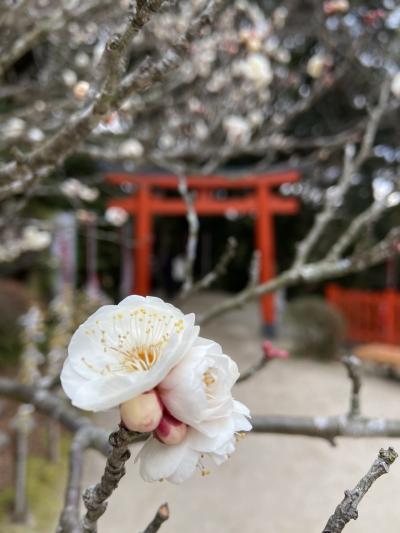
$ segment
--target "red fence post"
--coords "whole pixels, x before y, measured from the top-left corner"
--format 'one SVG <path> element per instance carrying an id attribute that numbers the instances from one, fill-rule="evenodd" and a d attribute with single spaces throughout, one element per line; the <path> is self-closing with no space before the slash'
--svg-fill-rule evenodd
<path id="1" fill-rule="evenodd" d="M 396 293 L 393 289 L 388 289 L 385 293 L 384 297 L 385 305 L 385 322 L 384 326 L 385 334 L 385 341 L 392 344 L 396 344 L 396 318 L 395 314 L 396 298 Z"/>

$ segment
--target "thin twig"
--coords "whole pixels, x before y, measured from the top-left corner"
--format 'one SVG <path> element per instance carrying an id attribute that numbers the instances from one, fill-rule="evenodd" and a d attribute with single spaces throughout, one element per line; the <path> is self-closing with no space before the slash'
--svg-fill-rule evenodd
<path id="1" fill-rule="evenodd" d="M 199 220 L 194 205 L 193 194 L 189 192 L 186 177 L 180 174 L 178 177 L 179 183 L 178 190 L 186 206 L 186 217 L 188 225 L 188 234 L 186 248 L 185 276 L 182 288 L 182 295 L 184 298 L 193 286 L 193 270 L 197 252 L 199 229 Z"/>
<path id="2" fill-rule="evenodd" d="M 170 514 L 169 512 L 169 508 L 167 503 L 161 505 L 153 519 L 146 528 L 143 533 L 156 533 L 164 522 L 169 519 Z"/>
<path id="3" fill-rule="evenodd" d="M 236 383 L 240 383 L 247 380 L 252 377 L 261 370 L 265 367 L 269 360 L 263 355 L 256 363 L 243 372 L 241 372 L 240 376 L 238 379 Z"/>
<path id="4" fill-rule="evenodd" d="M 270 293 L 279 289 L 288 287 L 303 283 L 310 283 L 319 282 L 328 279 L 336 278 L 364 270 L 371 266 L 378 264 L 390 257 L 400 252 L 397 246 L 400 235 L 400 226 L 392 229 L 387 236 L 374 246 L 362 253 L 354 253 L 352 256 L 340 259 L 334 262 L 330 262 L 323 260 L 312 263 L 306 264 L 296 269 L 292 268 L 284 272 L 272 279 L 253 287 L 247 287 L 235 295 L 220 302 L 212 307 L 198 318 L 198 323 L 202 324 L 233 309 L 240 307 L 248 301 Z"/>
<path id="5" fill-rule="evenodd" d="M 367 473 L 358 483 L 354 489 L 345 491 L 345 497 L 337 507 L 334 513 L 329 519 L 322 533 L 341 533 L 350 520 L 356 520 L 358 517 L 358 505 L 376 480 L 384 474 L 388 473 L 391 465 L 396 459 L 398 455 L 393 448 L 389 447 L 387 450 L 381 449 L 378 456 Z"/>
<path id="6" fill-rule="evenodd" d="M 342 254 L 350 245 L 354 243 L 355 239 L 359 235 L 361 230 L 371 223 L 376 221 L 383 213 L 393 207 L 390 203 L 385 200 L 374 202 L 366 209 L 354 218 L 349 226 L 332 247 L 326 257 L 326 261 L 333 261 L 339 259 Z"/>
<path id="7" fill-rule="evenodd" d="M 369 156 L 374 142 L 378 126 L 387 106 L 390 94 L 390 80 L 386 79 L 381 86 L 379 98 L 377 105 L 371 112 L 361 144 L 360 148 L 357 154 L 354 144 L 347 144 L 345 150 L 343 168 L 342 174 L 339 183 L 326 195 L 324 208 L 316 217 L 313 225 L 310 231 L 304 239 L 298 244 L 296 257 L 292 267 L 296 269 L 300 267 L 306 263 L 313 249 L 324 233 L 327 227 L 335 217 L 338 205 L 342 203 L 351 185 L 351 178 L 360 168 Z M 343 243 L 340 239 L 332 253 L 332 258 L 337 258 L 340 252 L 344 250 L 347 242 L 347 238 L 343 239 Z M 358 229 L 357 225 L 351 230 L 351 234 Z"/>
<path id="8" fill-rule="evenodd" d="M 350 399 L 349 417 L 355 417 L 360 416 L 361 411 L 360 404 L 360 392 L 362 383 L 361 376 L 361 362 L 356 356 L 352 355 L 346 355 L 341 359 L 347 370 L 349 378 L 352 384 L 351 401 Z"/>
<path id="9" fill-rule="evenodd" d="M 107 506 L 107 500 L 118 486 L 119 481 L 125 474 L 125 463 L 131 456 L 128 446 L 133 443 L 142 440 L 143 434 L 130 431 L 121 426 L 118 430 L 110 434 L 109 442 L 112 448 L 108 456 L 104 473 L 99 483 L 86 489 L 83 495 L 84 504 L 87 510 L 83 520 L 83 533 L 97 533 L 97 521 L 105 513 Z"/>
<path id="10" fill-rule="evenodd" d="M 236 253 L 238 244 L 236 239 L 232 236 L 228 238 L 225 249 L 219 260 L 215 266 L 214 269 L 209 272 L 202 278 L 192 285 L 191 289 L 187 290 L 184 294 L 179 295 L 179 300 L 185 299 L 194 294 L 211 286 L 215 281 L 226 273 L 227 266 L 234 257 Z"/>

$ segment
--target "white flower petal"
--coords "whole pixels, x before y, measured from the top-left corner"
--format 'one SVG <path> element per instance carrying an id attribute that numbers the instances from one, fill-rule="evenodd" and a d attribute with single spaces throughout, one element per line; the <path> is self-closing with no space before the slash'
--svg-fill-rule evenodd
<path id="1" fill-rule="evenodd" d="M 151 437 L 145 444 L 139 453 L 136 459 L 140 461 L 140 473 L 143 479 L 150 482 L 168 478 L 177 470 L 185 455 L 186 451 L 186 441 L 179 445 L 169 446 L 162 443 L 155 438 Z"/>
<path id="2" fill-rule="evenodd" d="M 200 458 L 200 453 L 195 451 L 188 447 L 186 447 L 185 453 L 178 467 L 173 474 L 168 477 L 167 480 L 175 484 L 179 484 L 187 480 L 195 471 Z"/>
<path id="3" fill-rule="evenodd" d="M 199 334 L 199 326 L 194 326 L 195 314 L 185 315 L 178 309 L 155 297 L 128 296 L 117 306 L 103 306 L 79 327 L 72 337 L 68 350 L 68 364 L 63 371 L 66 375 L 62 378 L 66 385 L 65 391 L 75 405 L 84 409 L 99 410 L 115 406 L 124 401 L 156 387 L 179 362 L 186 356 Z M 75 375 L 76 387 L 72 386 Z"/>
<path id="4" fill-rule="evenodd" d="M 234 417 L 235 428 L 235 432 L 241 432 L 245 431 L 247 432 L 252 430 L 252 425 L 248 419 L 244 416 L 239 414 L 235 414 Z"/>
<path id="5" fill-rule="evenodd" d="M 242 403 L 236 400 L 234 400 L 234 408 L 235 412 L 239 413 L 247 417 L 251 417 L 249 409 Z"/>
<path id="6" fill-rule="evenodd" d="M 174 417 L 201 431 L 212 437 L 218 432 L 218 424 L 211 424 L 212 419 L 225 418 L 233 413 L 234 407 L 231 390 L 239 375 L 236 363 L 222 352 L 221 346 L 210 340 L 198 337 L 187 355 L 168 375 L 159 387 L 160 396 L 164 404 Z"/>
<path id="7" fill-rule="evenodd" d="M 73 405 L 82 409 L 92 411 L 99 411 L 106 410 L 119 405 L 137 395 L 134 387 L 128 375 L 111 375 L 104 377 L 99 377 L 93 380 L 87 380 L 73 392 L 70 396 Z"/>
<path id="8" fill-rule="evenodd" d="M 78 389 L 87 382 L 78 372 L 76 372 L 73 368 L 69 359 L 67 359 L 64 363 L 60 378 L 62 386 L 64 390 L 68 397 L 73 397 L 77 389 Z"/>

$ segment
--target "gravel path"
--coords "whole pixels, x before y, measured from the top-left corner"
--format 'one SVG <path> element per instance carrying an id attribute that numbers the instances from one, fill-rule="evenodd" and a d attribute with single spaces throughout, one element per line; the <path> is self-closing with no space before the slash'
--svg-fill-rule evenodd
<path id="1" fill-rule="evenodd" d="M 127 474 L 110 501 L 108 511 L 99 523 L 99 533 L 137 533 L 143 530 L 161 502 L 168 501 L 172 516 L 162 529 L 165 533 L 319 533 L 346 489 L 352 487 L 370 466 L 380 447 L 392 445 L 400 451 L 400 441 L 383 439 L 367 440 L 340 439 L 336 448 L 330 447 L 326 442 L 306 438 L 254 434 L 241 441 L 236 452 L 229 461 L 204 478 L 196 475 L 182 486 L 176 486 L 166 483 L 146 484 L 138 476 L 137 467 L 132 460 L 128 463 Z M 236 387 L 235 396 L 249 406 L 253 413 L 305 415 L 322 414 L 331 415 L 345 412 L 347 408 L 349 386 L 344 369 L 337 363 L 324 364 L 305 360 L 275 361 L 252 379 Z M 389 475 L 378 480 L 359 508 L 360 518 L 346 527 L 346 533 L 398 533 L 400 529 L 400 509 L 398 502 L 400 491 L 400 462 L 394 464 Z M 219 319 L 203 329 L 202 334 L 219 341 L 225 350 L 244 368 L 259 356 L 261 339 L 257 305 L 249 304 L 244 308 Z M 400 384 L 376 377 L 365 376 L 361 407 L 367 415 L 400 417 Z M 85 475 L 85 484 L 96 482 L 103 471 L 104 459 L 90 452 Z M 206 307 L 221 295 L 213 294 L 200 297 L 187 308 L 196 310 Z M 97 421 L 111 430 L 117 422 L 117 411 L 97 416 Z"/>

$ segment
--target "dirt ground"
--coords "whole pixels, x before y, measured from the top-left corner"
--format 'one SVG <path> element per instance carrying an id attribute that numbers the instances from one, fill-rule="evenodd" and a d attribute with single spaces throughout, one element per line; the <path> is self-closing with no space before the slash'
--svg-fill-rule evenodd
<path id="1" fill-rule="evenodd" d="M 139 478 L 137 466 L 131 460 L 127 466 L 127 475 L 121 482 L 119 490 L 111 498 L 108 511 L 99 524 L 99 533 L 131 533 L 143 531 L 160 503 L 168 501 L 172 516 L 162 529 L 165 533 L 305 533 L 320 532 L 346 489 L 351 488 L 367 470 L 381 447 L 391 445 L 400 450 L 400 441 L 384 439 L 357 440 L 341 439 L 335 449 L 319 439 L 273 435 L 251 434 L 238 444 L 238 449 L 229 461 L 206 477 L 195 476 L 183 485 L 177 486 L 166 483 L 147 484 Z M 324 364 L 306 360 L 273 361 L 252 379 L 236 387 L 235 396 L 247 404 L 254 414 L 331 415 L 345 412 L 348 404 L 349 384 L 344 370 L 339 363 Z M 243 369 L 259 356 L 261 340 L 258 308 L 256 304 L 249 304 L 244 308 L 216 320 L 202 329 L 202 334 L 220 342 L 225 352 L 232 356 Z M 346 527 L 347 533 L 398 533 L 400 526 L 400 509 L 398 502 L 400 491 L 400 462 L 393 465 L 390 474 L 378 480 L 359 507 L 359 519 Z M 362 395 L 362 408 L 364 413 L 373 416 L 400 417 L 400 383 L 369 375 L 365 377 Z M 91 451 L 85 475 L 85 485 L 99 480 L 105 460 Z M 186 308 L 196 310 L 207 307 L 221 296 L 213 294 L 200 297 Z M 98 415 L 97 421 L 111 430 L 117 422 L 117 412 Z"/>

